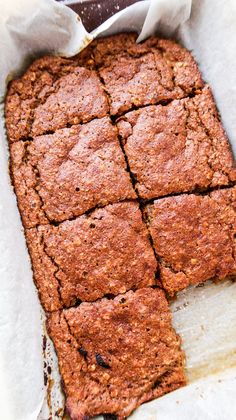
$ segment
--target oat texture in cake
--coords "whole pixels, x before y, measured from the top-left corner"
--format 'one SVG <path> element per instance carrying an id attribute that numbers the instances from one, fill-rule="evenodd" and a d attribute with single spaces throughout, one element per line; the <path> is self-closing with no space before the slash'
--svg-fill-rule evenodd
<path id="1" fill-rule="evenodd" d="M 58 226 L 44 225 L 27 231 L 26 236 L 32 260 L 35 279 L 44 308 L 48 311 L 71 306 L 79 300 L 84 301 L 93 301 L 105 295 L 115 295 L 126 292 L 127 290 L 150 286 L 155 284 L 155 275 L 157 268 L 157 263 L 149 241 L 147 228 L 143 223 L 138 204 L 133 202 L 127 202 L 106 206 L 105 208 L 96 210 L 89 214 L 81 216 L 71 221 L 65 221 Z"/>
<path id="2" fill-rule="evenodd" d="M 231 149 L 210 89 L 203 81 L 197 65 L 191 53 L 174 41 L 152 37 L 141 43 L 136 43 L 136 34 L 128 33 L 97 39 L 75 57 L 66 58 L 45 56 L 33 62 L 23 75 L 9 83 L 5 106 L 6 125 L 10 156 L 10 171 L 32 264 L 33 275 L 47 319 L 47 327 L 57 353 L 66 399 L 66 406 L 71 420 L 84 420 L 103 413 L 123 420 L 140 404 L 169 392 L 185 384 L 183 353 L 180 348 L 180 341 L 173 328 L 167 299 L 186 287 L 212 279 L 219 280 L 236 275 L 235 243 L 236 227 L 236 168 Z"/>
<path id="3" fill-rule="evenodd" d="M 47 325 L 49 333 L 54 342 L 59 361 L 59 365 L 66 395 L 66 407 L 72 419 L 84 419 L 100 414 L 115 414 L 120 419 L 124 419 L 140 404 L 171 391 L 185 384 L 185 377 L 183 368 L 184 358 L 180 348 L 180 342 L 171 325 L 171 316 L 164 293 L 160 289 L 144 288 L 135 292 L 131 291 L 121 295 L 111 300 L 105 298 L 93 303 L 82 303 L 79 307 L 52 313 L 49 317 Z"/>
<path id="4" fill-rule="evenodd" d="M 43 57 L 33 63 L 21 78 L 13 81 L 9 87 L 5 107 L 6 124 L 9 141 L 12 142 L 19 140 L 54 131 L 59 128 L 64 128 L 68 126 L 82 122 L 86 122 L 94 118 L 100 118 L 107 114 L 109 109 L 107 95 L 105 94 L 103 86 L 98 76 L 95 72 L 85 68 L 76 66 L 75 60 L 65 59 L 57 57 Z"/>
<path id="5" fill-rule="evenodd" d="M 203 84 L 199 70 L 191 54 L 184 48 L 170 40 L 160 39 L 153 37 L 140 44 L 135 43 L 136 34 L 123 34 L 105 39 L 106 38 L 97 41 L 94 48 L 94 60 L 100 76 L 103 81 L 110 98 L 110 111 L 112 115 L 118 115 L 134 107 L 157 103 L 185 97 L 197 91 L 204 86 Z"/>
<path id="6" fill-rule="evenodd" d="M 54 134 L 39 136 L 30 141 L 20 141 L 10 145 L 11 163 L 11 170 L 23 222 L 26 228 L 33 227 L 39 223 L 43 224 L 53 222 L 59 222 L 82 214 L 95 207 L 136 197 L 129 175 L 126 170 L 126 163 L 117 138 L 117 129 L 110 123 L 108 116 L 85 124 L 57 130 Z"/>
<path id="7" fill-rule="evenodd" d="M 205 195 L 185 194 L 156 200 L 152 205 L 147 206 L 147 218 L 155 249 L 160 261 L 160 276 L 164 288 L 172 295 L 177 291 L 183 289 L 191 284 L 197 284 L 212 279 L 223 279 L 227 276 L 236 276 L 236 249 L 235 245 L 236 223 L 236 187 L 211 192 Z"/>
<path id="8" fill-rule="evenodd" d="M 130 169 L 136 181 L 136 188 L 139 195 L 142 199 L 149 199 L 176 193 L 192 191 L 200 191 L 217 186 L 228 185 L 236 181 L 236 167 L 228 141 L 223 129 L 209 88 L 205 87 L 201 93 L 192 98 L 187 98 L 180 100 L 176 100 L 165 106 L 150 106 L 127 113 L 118 123 L 119 131 L 127 157 Z"/>

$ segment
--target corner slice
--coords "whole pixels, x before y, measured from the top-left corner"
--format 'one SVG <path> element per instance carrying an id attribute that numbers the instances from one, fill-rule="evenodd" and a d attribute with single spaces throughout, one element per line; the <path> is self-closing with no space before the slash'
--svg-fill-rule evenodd
<path id="1" fill-rule="evenodd" d="M 152 205 L 148 205 L 146 209 L 150 232 L 153 239 L 154 247 L 160 259 L 160 273 L 162 284 L 170 295 L 185 288 L 191 284 L 197 284 L 212 279 L 223 279 L 228 276 L 236 276 L 236 245 L 235 241 L 236 229 L 236 187 L 215 191 L 206 195 L 182 195 L 156 200 Z"/>
<path id="2" fill-rule="evenodd" d="M 101 78 L 110 97 L 110 111 L 112 115 L 119 115 L 124 112 L 133 108 L 145 105 L 159 103 L 163 101 L 177 99 L 185 97 L 197 91 L 202 88 L 204 84 L 196 63 L 191 55 L 191 53 L 181 46 L 170 40 L 155 38 L 150 38 L 142 44 L 136 44 L 135 34 L 120 34 L 110 37 L 97 40 L 94 49 L 94 59 L 96 64 Z"/>
<path id="3" fill-rule="evenodd" d="M 136 198 L 129 175 L 126 170 L 126 163 L 117 138 L 117 130 L 111 123 L 108 116 L 85 124 L 59 130 L 51 135 L 40 136 L 29 142 L 16 142 L 10 146 L 11 164 L 12 177 L 24 226 L 28 228 L 47 223 L 51 221 L 58 222 L 80 215 L 97 206 L 103 206 L 110 203 Z"/>
<path id="4" fill-rule="evenodd" d="M 117 415 L 119 419 L 123 419 L 142 403 L 174 390 L 185 384 L 185 380 L 183 364 L 183 354 L 180 348 L 180 341 L 171 325 L 171 316 L 164 293 L 157 289 L 145 288 L 135 292 L 131 291 L 123 295 L 118 296 L 113 300 L 103 299 L 94 303 L 82 303 L 79 307 L 50 314 L 47 323 L 48 331 L 54 343 L 58 358 L 66 396 L 66 408 L 72 420 L 108 413 Z"/>
<path id="5" fill-rule="evenodd" d="M 89 121 L 95 118 L 105 117 L 109 110 L 108 101 L 101 82 L 99 78 L 95 72 L 79 66 L 79 57 L 77 60 L 46 56 L 34 62 L 28 69 L 22 77 L 10 83 L 6 99 L 5 110 L 7 133 L 10 142 L 28 138 L 71 125 Z"/>
<path id="6" fill-rule="evenodd" d="M 43 225 L 34 229 L 26 230 L 26 236 L 29 249 L 32 259 L 35 281 L 38 288 L 42 304 L 47 312 L 64 307 L 72 306 L 77 300 L 86 301 L 93 301 L 107 294 L 117 295 L 131 289 L 137 289 L 155 284 L 155 275 L 157 264 L 152 248 L 149 241 L 147 228 L 143 223 L 138 204 L 134 202 L 125 202 L 107 206 L 102 209 L 98 209 L 87 215 L 79 217 L 74 220 L 63 222 L 59 226 Z"/>
<path id="7" fill-rule="evenodd" d="M 139 196 L 144 199 L 150 199 L 174 193 L 187 192 L 205 189 L 223 185 L 227 186 L 236 180 L 236 166 L 229 143 L 220 121 L 210 89 L 206 86 L 202 92 L 194 97 L 171 102 L 168 106 L 151 106 L 128 113 L 118 121 L 118 127 L 131 170 L 136 180 L 136 186 Z"/>

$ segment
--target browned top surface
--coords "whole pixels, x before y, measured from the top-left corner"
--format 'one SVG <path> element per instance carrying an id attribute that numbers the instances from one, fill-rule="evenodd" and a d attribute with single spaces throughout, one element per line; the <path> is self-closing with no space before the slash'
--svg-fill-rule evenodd
<path id="1" fill-rule="evenodd" d="M 132 291 L 117 297 L 113 300 L 104 299 L 94 303 L 83 303 L 79 307 L 51 314 L 47 325 L 58 355 L 60 368 L 67 396 L 66 405 L 72 419 L 81 419 L 85 416 L 92 416 L 102 413 L 116 413 L 119 419 L 129 415 L 131 411 L 141 403 L 183 385 L 185 381 L 182 365 L 182 355 L 179 345 L 179 340 L 171 326 L 171 317 L 166 299 L 162 291 L 155 289 L 143 289 L 133 293 Z"/>
<path id="2" fill-rule="evenodd" d="M 39 223 L 47 223 L 51 221 L 62 221 L 77 216 L 94 207 L 136 197 L 131 184 L 130 177 L 126 170 L 125 160 L 117 137 L 117 129 L 113 127 L 108 117 L 97 119 L 86 124 L 59 130 L 52 135 L 39 136 L 30 142 L 17 142 L 10 146 L 11 156 L 11 166 L 15 188 L 22 217 L 25 227 L 32 227 Z"/>
<path id="3" fill-rule="evenodd" d="M 105 116 L 109 110 L 107 98 L 103 90 L 103 86 L 95 72 L 81 67 L 76 67 L 76 62 L 72 60 L 55 57 L 45 57 L 35 61 L 22 77 L 23 78 L 11 82 L 6 100 L 5 112 L 6 116 L 6 122 L 9 139 L 12 142 L 41 134 L 71 125 L 89 121 L 94 118 Z"/>
<path id="4" fill-rule="evenodd" d="M 164 292 L 149 286 L 157 285 L 156 270 L 160 271 L 160 276 L 163 286 L 170 295 L 188 286 L 213 278 L 221 279 L 236 272 L 235 250 L 236 210 L 236 187 L 224 189 L 203 195 L 186 194 L 157 200 L 145 207 L 147 200 L 171 194 L 204 190 L 221 186 L 231 186 L 236 180 L 235 164 L 209 89 L 205 87 L 196 64 L 190 53 L 172 41 L 152 38 L 141 44 L 135 44 L 135 34 L 122 34 L 103 39 L 98 39 L 78 55 L 72 58 L 45 57 L 35 61 L 21 78 L 10 83 L 5 106 L 6 122 L 11 158 L 11 172 L 31 257 L 35 281 L 43 307 L 48 313 L 48 329 L 55 344 L 67 398 L 67 408 L 72 420 L 84 419 L 102 413 L 115 413 L 120 420 L 142 403 L 184 385 L 183 361 L 179 340 L 171 326 L 171 318 Z M 138 201 L 146 214 L 152 240 L 143 221 Z M 68 310 L 69 306 L 78 305 L 80 301 L 87 302 Z"/>
<path id="5" fill-rule="evenodd" d="M 167 291 L 171 294 L 186 287 L 190 284 L 196 284 L 212 278 L 222 279 L 229 275 L 236 274 L 235 242 L 236 226 L 236 187 L 213 192 L 203 196 L 190 194 L 156 200 L 153 205 L 147 207 L 148 218 L 155 249 L 161 260 L 160 266 L 162 282 Z"/>
<path id="6" fill-rule="evenodd" d="M 158 102 L 185 97 L 203 87 L 203 83 L 197 66 L 190 53 L 184 48 L 172 41 L 155 38 L 150 38 L 142 44 L 135 44 L 135 35 L 122 34 L 105 39 L 97 40 L 94 52 L 94 59 L 106 88 L 110 98 L 110 111 L 112 115 L 120 114 L 136 106 L 158 103 Z"/>
<path id="7" fill-rule="evenodd" d="M 154 254 L 148 239 L 148 231 L 142 221 L 141 214 L 137 203 L 131 202 L 113 204 L 97 210 L 88 215 L 82 216 L 74 220 L 65 222 L 56 227 L 47 225 L 32 229 L 27 232 L 27 239 L 33 262 L 33 267 L 37 286 L 41 294 L 41 300 L 46 310 L 50 311 L 57 309 L 62 305 L 67 307 L 72 305 L 79 299 L 83 301 L 93 301 L 107 294 L 117 295 L 133 288 L 145 287 L 155 284 L 155 273 L 157 265 Z M 54 297 L 59 289 L 58 304 L 49 297 L 54 293 Z"/>
<path id="8" fill-rule="evenodd" d="M 196 190 L 200 190 L 221 185 L 227 185 L 236 180 L 236 167 L 227 138 L 220 123 L 216 108 L 210 91 L 208 87 L 203 89 L 202 93 L 193 97 L 171 102 L 168 106 L 151 106 L 128 113 L 119 121 L 118 126 L 131 171 L 137 180 L 136 187 L 141 198 L 149 199 L 174 193 Z"/>
<path id="9" fill-rule="evenodd" d="M 93 118 L 105 116 L 109 111 L 115 115 L 130 109 L 134 105 L 152 104 L 165 100 L 184 97 L 202 87 L 203 83 L 195 62 L 189 52 L 172 41 L 163 40 L 152 38 L 139 45 L 135 44 L 136 34 L 122 34 L 108 38 L 95 41 L 79 55 L 68 59 L 57 57 L 43 57 L 33 63 L 21 78 L 15 80 L 10 84 L 6 100 L 5 112 L 8 135 L 11 142 L 46 133 L 71 125 L 89 121 Z M 108 96 L 104 91 L 104 83 Z"/>

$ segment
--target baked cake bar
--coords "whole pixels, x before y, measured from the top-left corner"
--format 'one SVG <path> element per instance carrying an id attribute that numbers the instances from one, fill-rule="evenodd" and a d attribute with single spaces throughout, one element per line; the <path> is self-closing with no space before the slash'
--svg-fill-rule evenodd
<path id="1" fill-rule="evenodd" d="M 184 356 L 180 348 L 180 341 L 171 325 L 171 316 L 167 301 L 163 292 L 158 289 L 144 288 L 135 292 L 131 291 L 125 294 L 119 295 L 111 300 L 105 298 L 93 303 L 83 303 L 78 307 L 50 314 L 47 324 L 48 332 L 53 340 L 58 357 L 64 387 L 67 397 L 66 406 L 72 420 L 86 419 L 99 414 L 116 414 L 119 419 L 124 419 L 140 404 L 162 395 L 184 385 L 186 380 L 183 372 Z"/>

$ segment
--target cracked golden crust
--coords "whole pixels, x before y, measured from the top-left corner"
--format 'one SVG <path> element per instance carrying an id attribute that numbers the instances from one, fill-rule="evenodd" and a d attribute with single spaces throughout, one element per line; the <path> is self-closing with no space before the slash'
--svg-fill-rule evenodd
<path id="1" fill-rule="evenodd" d="M 34 110 L 38 103 L 43 103 L 50 94 L 53 83 L 61 76 L 70 72 L 73 68 L 73 61 L 64 59 L 57 57 L 51 57 L 47 56 L 33 62 L 33 63 L 21 78 L 14 80 L 9 84 L 5 104 L 5 109 L 6 125 L 9 142 L 13 142 L 22 138 L 28 138 L 31 134 L 31 127 L 34 117 Z"/>
<path id="2" fill-rule="evenodd" d="M 148 238 L 148 231 L 142 221 L 142 217 L 137 202 L 125 202 L 107 206 L 102 209 L 98 209 L 87 215 L 79 217 L 74 220 L 64 222 L 57 226 L 45 225 L 26 231 L 26 237 L 32 259 L 35 281 L 40 292 L 41 301 L 46 311 L 52 311 L 61 307 L 69 307 L 74 305 L 77 300 L 86 301 L 93 301 L 108 294 L 116 295 L 130 290 L 154 285 L 157 263 Z M 54 303 L 51 295 L 58 296 Z"/>
<path id="3" fill-rule="evenodd" d="M 215 191 L 205 195 L 187 194 L 155 200 L 153 205 L 148 205 L 146 209 L 150 232 L 152 237 L 155 250 L 160 259 L 160 277 L 163 285 L 170 295 L 185 288 L 191 284 L 197 284 L 212 279 L 223 279 L 228 276 L 236 276 L 236 249 L 235 245 L 236 223 L 236 187 Z"/>
<path id="4" fill-rule="evenodd" d="M 70 128 L 58 130 L 53 134 L 36 137 L 33 141 L 25 142 L 20 141 L 10 145 L 12 179 L 18 199 L 19 206 L 24 226 L 28 228 L 54 221 L 58 222 L 75 217 L 84 213 L 92 208 L 123 200 L 136 198 L 129 175 L 126 170 L 126 163 L 117 138 L 117 130 L 111 123 L 108 117 L 94 120 L 86 124 L 74 126 Z"/>
<path id="5" fill-rule="evenodd" d="M 93 416 L 104 413 L 116 414 L 120 420 L 125 418 L 138 406 L 142 403 L 186 384 L 183 367 L 183 354 L 180 349 L 180 342 L 171 325 L 171 316 L 164 293 L 157 289 L 144 288 L 135 292 L 130 291 L 111 300 L 104 299 L 93 303 L 82 303 L 79 307 L 50 314 L 47 323 L 49 333 L 54 342 L 59 360 L 60 369 L 67 398 L 66 407 L 72 419 L 82 419 L 86 416 Z"/>
<path id="6" fill-rule="evenodd" d="M 5 105 L 6 124 L 9 141 L 13 142 L 49 132 L 71 125 L 89 121 L 94 118 L 100 118 L 108 114 L 109 109 L 107 97 L 102 84 L 99 78 L 95 72 L 85 68 L 76 66 L 76 61 L 57 57 L 45 57 L 35 61 L 21 78 L 11 82 L 9 87 Z"/>
<path id="7" fill-rule="evenodd" d="M 226 186 L 236 181 L 236 167 L 227 138 L 222 127 L 209 87 L 205 87 L 202 92 L 194 97 L 171 102 L 168 106 L 151 106 L 130 112 L 119 120 L 118 127 L 131 172 L 137 181 L 136 188 L 140 197 L 144 199 L 150 199 L 174 193 L 196 191 L 200 191 L 218 186 Z"/>
<path id="8" fill-rule="evenodd" d="M 68 126 L 80 123 L 85 123 L 95 118 L 102 118 L 109 112 L 108 101 L 100 81 L 96 73 L 80 67 L 76 67 L 71 73 L 62 77 L 55 83 L 54 90 L 43 104 L 38 105 L 34 113 L 34 119 L 31 132 L 33 137 L 34 136 Z"/>
<path id="9" fill-rule="evenodd" d="M 196 64 L 189 52 L 172 41 L 152 38 L 141 44 L 135 44 L 135 34 L 120 34 L 112 37 L 96 40 L 77 56 L 68 59 L 66 58 L 47 56 L 35 61 L 28 69 L 22 77 L 11 82 L 8 89 L 5 106 L 6 123 L 9 140 L 11 142 L 42 134 L 71 125 L 89 121 L 93 118 L 105 116 L 109 112 L 115 115 L 132 108 L 132 106 L 156 103 L 161 101 L 184 97 L 204 86 Z"/>
<path id="10" fill-rule="evenodd" d="M 182 98 L 201 89 L 204 85 L 199 71 L 197 65 L 194 60 L 189 51 L 174 42 L 174 41 L 156 38 L 150 38 L 142 44 L 136 44 L 134 35 L 121 34 L 112 37 L 102 39 L 97 41 L 94 51 L 94 58 L 99 74 L 103 81 L 110 100 L 110 113 L 113 115 L 119 115 L 132 108 L 149 104 L 154 104 L 170 100 Z"/>

